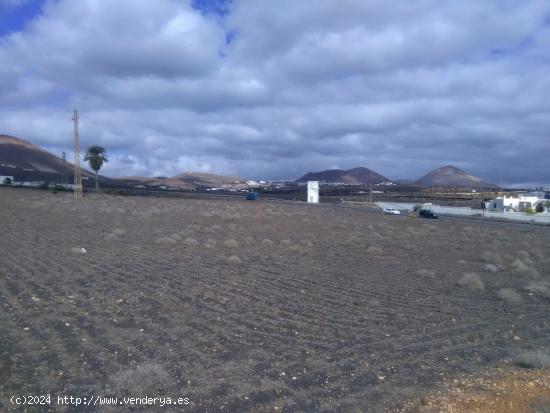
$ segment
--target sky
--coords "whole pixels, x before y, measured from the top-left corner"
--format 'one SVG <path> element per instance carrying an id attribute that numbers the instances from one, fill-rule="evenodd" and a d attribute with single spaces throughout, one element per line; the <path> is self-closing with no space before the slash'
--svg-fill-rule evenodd
<path id="1" fill-rule="evenodd" d="M 109 176 L 170 176 L 186 171 L 212 172 L 252 179 L 295 179 L 310 171 L 366 166 L 392 179 L 416 179 L 434 168 L 451 164 L 497 184 L 550 184 L 550 1 L 513 0 L 398 0 L 394 1 L 350 0 L 0 0 L 0 132 L 28 140 L 58 154 L 72 151 L 72 110 L 79 109 L 81 147 L 97 144 L 106 147 L 111 159 L 102 172 Z"/>

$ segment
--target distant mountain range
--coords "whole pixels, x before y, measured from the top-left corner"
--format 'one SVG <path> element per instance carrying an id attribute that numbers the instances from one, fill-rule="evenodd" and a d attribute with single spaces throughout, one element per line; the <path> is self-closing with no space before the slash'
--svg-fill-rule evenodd
<path id="1" fill-rule="evenodd" d="M 295 181 L 298 182 L 304 182 L 310 180 L 331 183 L 360 184 L 364 185 L 369 183 L 376 184 L 383 182 L 392 182 L 396 184 L 425 188 L 433 186 L 443 188 L 497 188 L 496 185 L 486 182 L 481 179 L 453 166 L 448 165 L 431 171 L 422 177 L 415 181 L 403 179 L 393 181 L 386 177 L 376 172 L 364 167 L 355 168 L 348 170 L 335 169 L 316 172 L 310 172 Z"/>
<path id="2" fill-rule="evenodd" d="M 48 180 L 52 182 L 72 182 L 73 170 L 73 164 L 64 160 L 29 142 L 7 135 L 0 135 L 0 175 L 14 176 L 18 180 Z M 197 172 L 186 172 L 172 177 L 125 177 L 113 179 L 101 176 L 100 180 L 105 184 L 152 185 L 156 186 L 163 185 L 183 189 L 194 189 L 198 187 L 217 187 L 237 183 L 243 183 L 244 179 L 234 176 L 227 176 Z M 451 165 L 447 165 L 429 172 L 415 181 L 402 180 L 392 181 L 397 184 L 427 188 L 432 186 L 443 188 L 496 188 L 498 187 Z M 347 170 L 334 169 L 317 172 L 310 172 L 295 181 L 304 182 L 312 180 L 330 183 L 361 184 L 376 184 L 384 182 L 393 182 L 388 178 L 365 167 L 359 167 Z M 83 168 L 83 176 L 92 176 L 91 172 Z"/>
<path id="3" fill-rule="evenodd" d="M 370 183 L 375 184 L 383 182 L 390 182 L 390 179 L 365 167 L 359 167 L 347 170 L 336 169 L 320 171 L 321 172 L 310 172 L 295 181 L 297 182 L 318 181 L 329 183 L 362 184 L 368 184 Z"/>
<path id="4" fill-rule="evenodd" d="M 13 176 L 16 180 L 39 181 L 47 180 L 53 183 L 72 183 L 73 179 L 74 167 L 73 163 L 65 161 L 61 158 L 50 153 L 36 145 L 21 139 L 6 135 L 0 135 L 0 175 Z M 111 178 L 100 176 L 100 183 L 116 185 L 124 184 L 137 185 L 141 184 L 158 186 L 163 185 L 183 189 L 194 189 L 198 187 L 213 187 L 245 181 L 241 178 L 230 176 L 226 176 L 197 172 L 187 172 L 170 178 L 134 177 Z M 92 176 L 91 172 L 82 167 L 82 176 Z M 81 166 L 85 165 L 81 155 Z"/>

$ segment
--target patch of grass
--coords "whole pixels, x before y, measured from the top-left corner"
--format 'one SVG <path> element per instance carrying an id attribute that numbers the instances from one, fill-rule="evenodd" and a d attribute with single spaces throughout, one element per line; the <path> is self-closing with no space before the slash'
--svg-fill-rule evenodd
<path id="1" fill-rule="evenodd" d="M 509 288 L 505 288 L 500 290 L 499 290 L 497 294 L 499 298 L 511 304 L 519 304 L 523 302 L 523 299 L 521 295 L 513 289 Z"/>
<path id="2" fill-rule="evenodd" d="M 469 290 L 478 292 L 483 291 L 485 287 L 484 283 L 477 273 L 469 272 L 464 274 L 458 282 L 458 286 L 459 285 Z"/>
<path id="3" fill-rule="evenodd" d="M 524 368 L 535 369 L 541 369 L 550 367 L 550 354 L 541 352 L 533 351 L 527 351 L 519 354 L 515 357 L 514 362 L 517 366 Z"/>

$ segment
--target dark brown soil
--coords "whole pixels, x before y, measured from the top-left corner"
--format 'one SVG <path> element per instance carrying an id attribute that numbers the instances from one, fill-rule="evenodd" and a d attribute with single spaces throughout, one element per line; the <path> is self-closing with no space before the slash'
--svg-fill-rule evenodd
<path id="1" fill-rule="evenodd" d="M 165 408 L 158 411 L 219 412 L 362 412 L 399 411 L 407 400 L 421 400 L 453 378 L 495 367 L 514 367 L 516 358 L 526 351 L 550 352 L 550 230 L 488 225 L 451 220 L 428 221 L 375 214 L 359 210 L 264 202 L 93 196 L 77 201 L 69 194 L 0 188 L 0 399 L 5 410 L 15 410 L 8 397 L 22 394 L 116 395 L 188 397 L 192 403 L 184 408 Z M 103 407 L 89 408 L 93 411 L 110 411 Z"/>

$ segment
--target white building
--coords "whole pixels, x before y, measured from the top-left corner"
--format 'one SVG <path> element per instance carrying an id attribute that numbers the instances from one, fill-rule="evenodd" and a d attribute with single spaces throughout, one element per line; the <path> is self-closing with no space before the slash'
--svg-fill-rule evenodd
<path id="1" fill-rule="evenodd" d="M 13 184 L 14 178 L 13 176 L 6 176 L 0 175 L 0 184 L 3 184 L 6 179 L 9 179 Z"/>
<path id="2" fill-rule="evenodd" d="M 535 208 L 538 203 L 542 203 L 546 201 L 544 192 L 532 192 L 523 194 L 516 197 L 498 197 L 489 202 L 486 203 L 486 209 L 491 211 L 518 212 L 524 212 L 528 208 Z"/>

